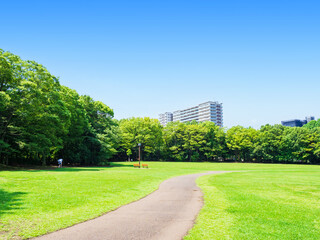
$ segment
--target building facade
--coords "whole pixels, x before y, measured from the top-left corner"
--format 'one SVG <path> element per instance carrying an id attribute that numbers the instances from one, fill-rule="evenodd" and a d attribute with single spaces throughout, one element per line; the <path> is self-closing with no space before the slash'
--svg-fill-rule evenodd
<path id="1" fill-rule="evenodd" d="M 316 119 L 314 118 L 316 117 L 310 116 L 312 117 L 306 117 L 305 120 L 293 119 L 294 120 L 281 121 L 281 123 L 283 126 L 294 127 L 301 127 L 309 122 Z"/>
<path id="2" fill-rule="evenodd" d="M 167 112 L 163 114 L 159 114 L 159 119 L 160 123 L 164 126 L 166 126 L 168 122 L 172 122 L 173 120 L 173 114 L 171 112 Z"/>
<path id="3" fill-rule="evenodd" d="M 223 114 L 222 103 L 215 102 L 211 101 L 207 101 L 209 102 L 202 103 L 196 106 L 182 110 L 178 110 L 173 112 L 172 115 L 172 121 L 189 122 L 194 120 L 198 122 L 202 122 L 209 121 L 213 122 L 217 125 L 223 127 Z M 159 117 L 160 122 L 165 121 L 162 120 L 167 113 L 163 114 L 160 114 L 160 119 Z M 161 123 L 164 127 L 165 125 Z"/>

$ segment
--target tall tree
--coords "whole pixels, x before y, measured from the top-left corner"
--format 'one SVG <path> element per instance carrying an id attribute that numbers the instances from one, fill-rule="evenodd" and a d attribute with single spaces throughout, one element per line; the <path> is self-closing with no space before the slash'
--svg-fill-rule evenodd
<path id="1" fill-rule="evenodd" d="M 141 148 L 143 153 L 142 158 L 146 160 L 158 160 L 160 156 L 160 150 L 162 143 L 162 127 L 157 119 L 143 118 L 134 118 L 124 119 L 119 122 L 120 125 L 120 129 L 122 137 L 122 145 L 127 154 L 132 154 L 137 158 L 138 150 L 138 143 L 141 143 Z"/>
<path id="2" fill-rule="evenodd" d="M 205 131 L 205 138 L 204 145 L 201 150 L 206 159 L 205 158 L 206 161 L 223 160 L 227 155 L 226 135 L 223 128 L 220 127 L 216 125 L 212 122 L 203 122 L 203 127 Z"/>
<path id="3" fill-rule="evenodd" d="M 2 158 L 10 156 L 10 160 L 29 158 L 37 159 L 45 164 L 48 158 L 62 147 L 62 143 L 60 137 L 66 131 L 67 127 L 66 123 L 69 115 L 65 110 L 64 104 L 61 100 L 59 92 L 60 85 L 57 78 L 51 75 L 43 66 L 32 61 L 22 61 L 19 57 L 7 52 L 1 51 L 1 57 L 6 59 L 10 67 L 12 74 L 12 78 L 5 77 L 6 80 L 1 82 L 2 95 L 8 96 L 5 111 L 2 115 L 2 126 L 1 130 L 2 140 L 9 147 L 6 149 L 11 149 L 9 153 L 6 151 L 1 153 Z"/>
<path id="4" fill-rule="evenodd" d="M 235 157 L 238 161 L 247 161 L 252 158 L 251 157 L 257 137 L 257 132 L 255 129 L 251 128 L 245 128 L 241 126 L 235 126 L 227 130 L 226 137 L 226 143 L 230 151 Z"/>
<path id="5" fill-rule="evenodd" d="M 89 124 L 89 129 L 86 134 L 85 139 L 85 143 L 88 147 L 90 153 L 90 157 L 83 160 L 82 164 L 90 164 L 88 165 L 105 163 L 109 159 L 115 154 L 118 153 L 116 149 L 119 143 L 112 140 L 118 139 L 114 135 L 116 130 L 113 126 L 117 123 L 112 119 L 114 115 L 113 110 L 103 103 L 99 101 L 94 101 L 91 97 L 87 96 L 81 96 L 80 101 L 85 110 L 86 114 Z"/>
<path id="6" fill-rule="evenodd" d="M 260 161 L 265 162 L 270 162 L 274 163 L 277 162 L 281 162 L 283 158 L 283 150 L 282 152 L 283 146 L 283 142 L 284 130 L 287 128 L 283 126 L 278 124 L 273 126 L 269 125 L 262 126 L 259 132 L 256 144 L 255 145 L 254 154 L 256 158 Z"/>

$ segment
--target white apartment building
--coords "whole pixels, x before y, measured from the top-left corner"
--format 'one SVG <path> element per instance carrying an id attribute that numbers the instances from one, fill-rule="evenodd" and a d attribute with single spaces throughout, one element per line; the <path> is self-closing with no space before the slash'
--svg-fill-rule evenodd
<path id="1" fill-rule="evenodd" d="M 160 123 L 164 126 L 166 126 L 168 122 L 172 122 L 173 120 L 173 114 L 171 112 L 167 112 L 163 114 L 159 114 L 159 119 Z"/>
<path id="2" fill-rule="evenodd" d="M 187 109 L 174 111 L 173 114 L 172 121 L 189 122 L 193 120 L 200 122 L 209 121 L 213 122 L 217 125 L 223 127 L 223 114 L 222 103 L 215 102 L 211 101 L 207 101 L 209 102 L 202 103 L 194 107 L 189 108 Z M 161 123 L 164 126 L 166 126 L 165 125 Z M 160 121 L 161 122 L 161 118 Z"/>

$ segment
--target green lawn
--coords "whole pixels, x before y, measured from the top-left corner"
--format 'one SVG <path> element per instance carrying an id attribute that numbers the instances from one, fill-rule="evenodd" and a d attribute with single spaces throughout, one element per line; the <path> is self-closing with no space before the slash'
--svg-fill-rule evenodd
<path id="1" fill-rule="evenodd" d="M 196 181 L 202 189 L 205 195 L 205 205 L 198 217 L 197 223 L 190 233 L 185 239 L 271 239 L 296 239 L 320 239 L 320 166 L 297 166 L 293 169 L 287 169 L 281 166 L 280 168 L 261 171 L 253 171 L 242 173 L 230 173 L 217 176 L 213 175 L 200 178 Z"/>
<path id="2" fill-rule="evenodd" d="M 155 190 L 162 181 L 170 177 L 185 174 L 215 170 L 251 170 L 246 172 L 239 172 L 208 176 L 199 178 L 198 182 L 205 194 L 205 206 L 200 214 L 195 227 L 185 239 L 286 239 L 320 239 L 320 212 L 319 208 L 320 172 L 320 166 L 276 165 L 264 164 L 204 163 L 172 163 L 150 162 L 150 169 L 135 169 L 127 163 L 116 164 L 110 168 L 71 168 L 40 170 L 6 170 L 0 171 L 0 239 L 15 238 L 19 236 L 23 238 L 33 237 L 63 228 L 99 215 L 140 198 Z"/>

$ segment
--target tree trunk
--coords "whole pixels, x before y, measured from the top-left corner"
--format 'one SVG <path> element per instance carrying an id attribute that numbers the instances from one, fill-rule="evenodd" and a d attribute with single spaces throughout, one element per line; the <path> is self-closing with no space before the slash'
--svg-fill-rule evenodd
<path id="1" fill-rule="evenodd" d="M 42 166 L 46 166 L 46 159 L 45 155 L 43 155 L 42 160 Z"/>
<path id="2" fill-rule="evenodd" d="M 8 167 L 9 163 L 9 159 L 8 155 L 5 155 L 5 165 L 7 165 Z"/>

